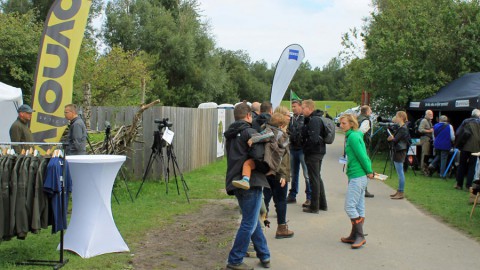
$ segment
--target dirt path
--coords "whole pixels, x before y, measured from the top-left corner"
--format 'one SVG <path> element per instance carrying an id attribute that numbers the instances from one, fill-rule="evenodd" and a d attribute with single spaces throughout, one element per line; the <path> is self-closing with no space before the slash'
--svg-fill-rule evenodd
<path id="1" fill-rule="evenodd" d="M 161 229 L 148 232 L 145 240 L 141 242 L 132 261 L 133 269 L 224 269 L 226 260 L 238 222 L 239 213 L 237 205 L 234 200 L 219 200 L 207 204 L 198 211 L 194 213 L 177 217 L 175 222 L 168 227 Z"/>

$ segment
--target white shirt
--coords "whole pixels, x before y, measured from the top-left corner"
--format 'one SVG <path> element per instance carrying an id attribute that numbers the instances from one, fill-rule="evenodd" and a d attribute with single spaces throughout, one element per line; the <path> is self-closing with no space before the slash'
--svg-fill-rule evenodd
<path id="1" fill-rule="evenodd" d="M 368 118 L 367 120 L 363 121 L 360 126 L 359 129 L 364 135 L 371 127 L 370 126 L 370 122 Z M 368 135 L 370 135 L 369 133 Z"/>

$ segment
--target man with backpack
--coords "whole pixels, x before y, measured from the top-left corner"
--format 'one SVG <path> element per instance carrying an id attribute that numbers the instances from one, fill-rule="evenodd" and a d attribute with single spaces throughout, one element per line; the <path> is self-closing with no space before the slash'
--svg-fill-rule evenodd
<path id="1" fill-rule="evenodd" d="M 434 143 L 435 155 L 434 159 L 430 164 L 428 168 L 431 176 L 438 167 L 440 161 L 440 177 L 444 179 L 444 174 L 448 160 L 448 157 L 454 141 L 455 137 L 453 126 L 448 123 L 448 117 L 445 115 L 441 115 L 439 118 L 439 122 L 434 127 Z"/>
<path id="2" fill-rule="evenodd" d="M 471 114 L 471 118 L 465 119 L 457 130 L 456 137 L 456 146 L 460 151 L 460 160 L 456 178 L 457 183 L 453 188 L 462 190 L 465 176 L 467 176 L 467 180 L 465 185 L 467 190 L 472 186 L 477 158 L 471 154 L 480 152 L 480 110 L 474 109 Z"/>
<path id="3" fill-rule="evenodd" d="M 321 167 L 323 158 L 326 152 L 326 143 L 332 143 L 333 139 L 332 140 L 331 127 L 327 129 L 324 121 L 327 121 L 323 117 L 323 111 L 319 110 L 315 110 L 315 103 L 311 99 L 302 101 L 303 114 L 305 118 L 304 122 L 304 126 L 302 130 L 302 144 L 312 192 L 311 195 L 311 204 L 303 209 L 304 212 L 309 213 L 319 213 L 319 210 L 326 211 L 328 210 L 325 191 L 323 182 L 321 178 Z M 333 137 L 334 135 L 334 126 L 333 124 Z"/>
<path id="4" fill-rule="evenodd" d="M 427 157 L 430 156 L 432 139 L 433 139 L 433 134 L 434 130 L 432 125 L 433 113 L 430 109 L 425 112 L 425 117 L 421 121 L 418 128 L 418 131 L 421 136 L 420 139 L 420 144 L 422 149 L 421 154 L 421 167 L 424 175 L 429 176 L 430 174 L 428 167 L 428 162 Z"/>

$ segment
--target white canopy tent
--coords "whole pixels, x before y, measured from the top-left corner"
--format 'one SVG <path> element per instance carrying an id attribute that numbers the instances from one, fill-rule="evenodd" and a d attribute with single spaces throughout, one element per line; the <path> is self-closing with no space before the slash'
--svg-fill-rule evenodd
<path id="1" fill-rule="evenodd" d="M 4 127 L 0 129 L 0 142 L 10 142 L 9 130 L 11 125 L 16 119 L 18 114 L 17 111 L 18 106 L 23 105 L 22 91 L 20 88 L 16 88 L 0 82 L 0 127 Z"/>

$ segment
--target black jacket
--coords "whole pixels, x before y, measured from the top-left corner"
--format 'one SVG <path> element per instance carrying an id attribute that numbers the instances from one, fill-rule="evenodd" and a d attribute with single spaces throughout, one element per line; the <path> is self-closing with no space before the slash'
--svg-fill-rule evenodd
<path id="1" fill-rule="evenodd" d="M 252 127 L 258 132 L 260 132 L 263 130 L 262 125 L 263 125 L 269 122 L 271 118 L 271 115 L 267 113 L 260 113 L 262 114 L 258 115 L 252 123 Z"/>
<path id="2" fill-rule="evenodd" d="M 264 144 L 253 144 L 250 149 L 247 143 L 252 134 L 256 132 L 249 123 L 243 120 L 233 122 L 224 134 L 226 141 L 227 168 L 226 177 L 226 190 L 228 195 L 234 195 L 235 188 L 232 184 L 232 180 L 238 180 L 242 178 L 242 168 L 245 161 L 250 158 L 259 159 L 263 159 L 263 152 L 265 151 L 259 148 L 264 148 Z M 253 170 L 250 179 L 250 187 L 259 187 L 270 188 L 265 175 Z"/>
<path id="3" fill-rule="evenodd" d="M 315 110 L 309 117 L 305 117 L 304 124 L 302 131 L 303 151 L 306 156 L 311 155 L 318 155 L 322 158 L 326 151 L 326 145 L 323 141 L 320 136 L 324 136 L 324 128 L 322 120 L 319 118 L 323 115 L 323 111 L 319 110 Z"/>
<path id="4" fill-rule="evenodd" d="M 394 133 L 394 139 L 392 140 L 393 144 L 393 148 L 396 152 L 405 150 L 409 150 L 408 149 L 410 145 L 410 137 L 407 125 L 403 125 L 403 126 L 398 128 Z"/>
<path id="5" fill-rule="evenodd" d="M 474 153 L 480 151 L 480 119 L 476 118 L 468 118 L 463 121 L 461 125 L 457 130 L 456 135 L 456 146 L 462 151 L 466 151 Z"/>
<path id="6" fill-rule="evenodd" d="M 302 133 L 302 129 L 304 125 L 304 119 L 305 119 L 303 115 L 298 115 L 300 116 L 293 116 L 289 124 L 288 130 L 290 137 L 290 149 L 295 150 L 301 150 L 302 148 L 302 136 L 301 138 Z"/>

